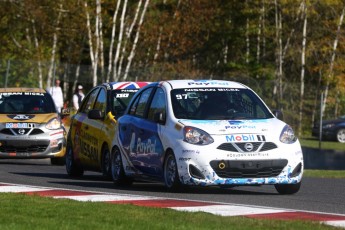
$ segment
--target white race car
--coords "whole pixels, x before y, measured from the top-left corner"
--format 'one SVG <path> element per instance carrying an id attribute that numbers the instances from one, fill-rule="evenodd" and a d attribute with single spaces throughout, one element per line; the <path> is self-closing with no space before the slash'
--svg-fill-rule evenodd
<path id="1" fill-rule="evenodd" d="M 221 80 L 171 80 L 151 84 L 137 92 L 131 101 L 124 115 L 118 119 L 118 129 L 115 135 L 114 142 L 115 147 L 112 152 L 111 172 L 113 180 L 116 185 L 129 184 L 134 180 L 162 181 L 169 190 L 177 190 L 183 185 L 215 186 L 274 185 L 279 194 L 292 194 L 299 191 L 303 173 L 303 156 L 300 144 L 291 127 L 282 121 L 277 119 L 255 92 L 241 83 Z"/>

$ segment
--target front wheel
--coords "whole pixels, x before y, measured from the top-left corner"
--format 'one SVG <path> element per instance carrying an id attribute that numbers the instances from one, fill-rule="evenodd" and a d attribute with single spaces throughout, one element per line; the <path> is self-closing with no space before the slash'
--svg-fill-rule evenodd
<path id="1" fill-rule="evenodd" d="M 120 151 L 117 147 L 115 147 L 112 152 L 111 161 L 111 174 L 113 181 L 113 182 L 116 186 L 127 185 L 131 185 L 132 183 L 132 179 L 127 177 L 125 174 L 123 166 L 122 159 Z"/>
<path id="2" fill-rule="evenodd" d="M 164 179 L 165 187 L 170 191 L 178 191 L 181 187 L 181 183 L 178 176 L 178 172 L 176 160 L 174 155 L 173 152 L 168 152 L 164 162 Z"/>
<path id="3" fill-rule="evenodd" d="M 337 131 L 337 135 L 336 137 L 338 142 L 343 143 L 345 143 L 345 129 L 340 129 Z"/>
<path id="4" fill-rule="evenodd" d="M 293 194 L 298 192 L 300 188 L 301 184 L 301 182 L 300 182 L 296 184 L 276 184 L 275 187 L 279 194 Z"/>
<path id="5" fill-rule="evenodd" d="M 78 177 L 82 176 L 84 172 L 83 171 L 81 167 L 75 162 L 73 151 L 71 144 L 67 144 L 66 151 L 65 161 L 67 174 L 70 176 L 77 177 Z"/>
<path id="6" fill-rule="evenodd" d="M 109 147 L 104 147 L 102 153 L 102 174 L 107 178 L 111 178 L 111 161 L 110 152 L 108 148 Z"/>

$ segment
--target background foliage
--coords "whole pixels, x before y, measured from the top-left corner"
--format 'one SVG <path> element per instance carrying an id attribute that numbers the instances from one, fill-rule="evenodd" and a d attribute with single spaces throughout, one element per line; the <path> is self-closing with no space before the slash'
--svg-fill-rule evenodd
<path id="1" fill-rule="evenodd" d="M 53 1 L 45 0 L 0 0 L 0 87 L 25 86 L 46 88 L 56 77 L 63 81 L 65 100 L 69 101 L 77 83 L 82 83 L 87 90 L 95 85 L 93 79 L 96 75 L 96 84 L 112 80 L 155 81 L 167 79 L 223 79 L 240 81 L 254 89 L 267 103 L 270 107 L 283 110 L 286 121 L 296 128 L 302 128 L 304 134 L 308 134 L 313 123 L 319 119 L 320 96 L 325 86 L 329 85 L 325 114 L 325 118 L 331 118 L 345 114 L 345 90 L 344 65 L 345 59 L 344 26 L 339 22 L 344 9 L 344 2 L 340 0 L 319 1 L 315 0 L 248 0 L 244 1 L 228 0 L 128 0 L 78 0 L 74 1 L 62 0 Z M 107 68 L 116 62 L 109 56 L 119 54 L 118 68 L 122 65 L 122 71 L 118 76 L 113 75 L 113 68 Z M 135 16 L 138 9 L 143 12 L 144 3 L 148 3 L 142 25 L 135 21 Z M 302 66 L 303 38 L 306 40 L 305 51 L 305 64 Z M 282 75 L 279 75 L 279 59 L 282 55 Z M 123 71 L 129 62 L 131 64 L 127 77 Z M 117 21 L 113 21 L 118 2 L 119 6 Z M 98 62 L 93 60 L 91 52 L 98 55 Z M 125 8 L 126 10 L 123 20 L 119 17 Z M 303 37 L 303 28 L 306 22 L 306 36 Z M 305 75 L 301 81 L 302 68 Z M 98 15 L 97 6 L 102 6 Z M 117 49 L 117 44 L 121 44 L 121 49 Z M 133 32 L 129 30 L 133 23 Z M 334 50 L 334 41 L 338 44 Z M 132 60 L 130 53 L 134 50 Z M 139 36 L 136 42 L 136 32 Z M 301 97 L 302 85 L 304 89 Z"/>

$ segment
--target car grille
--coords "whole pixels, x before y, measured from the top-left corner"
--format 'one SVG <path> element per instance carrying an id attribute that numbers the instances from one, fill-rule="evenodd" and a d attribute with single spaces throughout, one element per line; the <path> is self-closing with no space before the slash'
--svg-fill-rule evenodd
<path id="1" fill-rule="evenodd" d="M 47 149 L 49 145 L 49 140 L 37 140 L 33 141 L 29 140 L 27 141 L 8 138 L 8 140 L 5 140 L 1 141 L 0 152 L 5 153 L 38 153 L 45 152 Z M 27 128 L 19 129 L 15 128 L 9 129 L 1 129 L 0 134 L 9 135 L 7 136 L 23 137 L 25 140 L 25 136 L 29 136 L 36 135 L 44 133 L 41 129 L 35 128 Z"/>
<path id="2" fill-rule="evenodd" d="M 251 160 L 233 161 L 229 161 L 219 160 L 211 161 L 210 164 L 213 169 L 219 177 L 224 178 L 260 178 L 275 177 L 279 175 L 288 162 L 286 159 L 278 159 L 276 160 Z"/>
<path id="3" fill-rule="evenodd" d="M 0 147 L 0 152 L 7 153 L 37 153 L 46 151 L 48 145 L 32 145 L 24 147 L 19 146 L 15 146 L 5 145 Z"/>
<path id="4" fill-rule="evenodd" d="M 16 136 L 17 135 L 36 135 L 44 133 L 45 132 L 40 129 L 35 128 L 33 129 L 2 129 L 0 132 L 1 134 L 8 135 L 12 135 Z"/>
<path id="5" fill-rule="evenodd" d="M 271 142 L 251 142 L 251 143 L 253 146 L 253 148 L 249 151 L 246 148 L 246 146 L 247 142 L 235 142 L 233 143 L 224 143 L 218 146 L 217 149 L 234 152 L 258 152 L 267 151 L 277 148 L 277 146 L 275 143 Z"/>

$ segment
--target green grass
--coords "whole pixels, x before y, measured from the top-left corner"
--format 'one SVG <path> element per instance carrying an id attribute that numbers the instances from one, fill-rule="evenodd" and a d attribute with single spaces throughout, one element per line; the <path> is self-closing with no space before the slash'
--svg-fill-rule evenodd
<path id="1" fill-rule="evenodd" d="M 341 143 L 333 141 L 322 141 L 321 144 L 321 149 L 326 149 L 333 150 L 344 151 L 345 153 L 345 143 Z M 300 141 L 302 147 L 319 148 L 319 143 L 318 139 L 307 137 L 303 138 L 299 138 L 299 142 Z"/>
<path id="2" fill-rule="evenodd" d="M 344 179 L 345 177 L 345 170 L 313 170 L 307 169 L 309 170 L 304 170 L 303 177 L 309 177 L 326 178 L 339 178 Z"/>
<path id="3" fill-rule="evenodd" d="M 177 229 L 181 230 L 220 229 L 300 229 L 308 230 L 323 229 L 335 229 L 334 227 L 325 225 L 318 222 L 298 221 L 261 220 L 243 217 L 225 217 L 199 212 L 196 213 L 176 211 L 168 208 L 151 208 L 120 204 L 118 205 L 100 202 L 81 202 L 64 199 L 58 199 L 20 194 L 6 193 L 0 194 L 0 230 L 15 229 L 21 229 L 25 230 L 32 229 L 98 229 L 134 229 L 138 230 L 145 229 Z"/>

